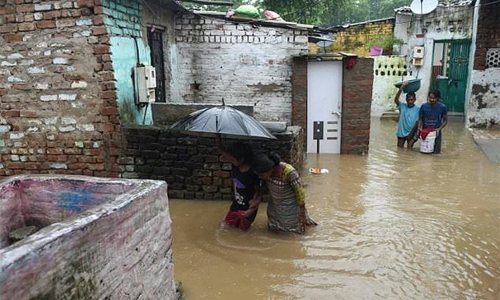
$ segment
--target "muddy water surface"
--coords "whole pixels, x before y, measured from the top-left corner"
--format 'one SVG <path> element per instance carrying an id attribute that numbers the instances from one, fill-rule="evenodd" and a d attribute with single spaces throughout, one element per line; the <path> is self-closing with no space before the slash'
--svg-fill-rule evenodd
<path id="1" fill-rule="evenodd" d="M 229 202 L 217 201 L 171 200 L 171 215 L 173 220 L 175 277 L 177 281 L 181 281 L 187 300 L 210 299 L 319 299 L 500 299 L 500 165 L 490 162 L 473 141 L 463 124 L 451 123 L 444 131 L 442 155 L 419 154 L 417 142 L 414 150 L 397 149 L 395 136 L 396 122 L 373 120 L 369 154 L 364 156 L 344 155 L 309 155 L 301 173 L 307 186 L 307 203 L 310 213 L 319 224 L 302 236 L 273 234 L 266 231 L 265 202 L 251 230 L 245 233 L 221 228 L 219 224 L 229 206 Z M 329 169 L 329 174 L 315 175 L 307 171 L 311 166 Z"/>

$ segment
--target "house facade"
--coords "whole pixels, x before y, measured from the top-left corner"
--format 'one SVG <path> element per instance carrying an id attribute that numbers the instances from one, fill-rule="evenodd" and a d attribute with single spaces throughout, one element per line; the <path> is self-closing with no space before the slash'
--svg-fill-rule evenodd
<path id="1" fill-rule="evenodd" d="M 393 84 L 399 81 L 421 77 L 421 87 L 417 94 L 417 104 L 425 103 L 429 90 L 439 89 L 442 95 L 442 101 L 446 104 L 452 119 L 465 122 L 468 127 L 488 127 L 499 123 L 500 114 L 497 82 L 500 80 L 498 61 L 499 44 L 497 34 L 499 25 L 498 4 L 494 1 L 453 1 L 440 3 L 429 12 L 422 14 L 412 11 L 409 6 L 397 9 L 394 22 L 385 24 L 386 26 L 391 25 L 391 30 L 396 38 L 402 40 L 403 44 L 394 46 L 392 55 L 371 56 L 374 60 L 374 78 L 371 114 L 375 118 L 386 114 L 391 115 L 396 111 L 393 99 L 397 91 Z M 332 47 L 348 50 L 359 55 L 369 55 L 369 39 L 366 38 L 376 25 L 380 26 L 379 31 L 383 32 L 381 21 L 371 21 L 342 28 L 335 36 L 336 41 L 326 49 L 333 52 Z M 357 38 L 351 38 L 349 34 L 354 34 Z M 314 47 L 320 53 L 322 48 Z"/>
<path id="2" fill-rule="evenodd" d="M 463 120 L 465 115 L 468 97 L 466 93 L 470 76 L 469 71 L 471 63 L 470 57 L 471 53 L 474 24 L 474 7 L 471 1 L 459 1 L 461 2 L 441 3 L 433 8 L 429 8 L 430 12 L 422 14 L 407 8 L 399 9 L 396 15 L 396 25 L 394 31 L 395 36 L 402 39 L 404 43 L 401 47 L 400 53 L 404 58 L 404 64 L 413 75 L 403 79 L 421 78 L 421 87 L 417 94 L 417 103 L 422 103 L 426 101 L 428 92 L 437 89 L 441 92 L 441 101 L 446 104 L 450 115 L 454 115 Z"/>
<path id="3" fill-rule="evenodd" d="M 259 149 L 280 149 L 286 152 L 284 157 L 300 164 L 305 154 L 301 152 L 307 120 L 307 65 L 311 58 L 308 52 L 308 36 L 314 26 L 269 21 L 228 19 L 220 16 L 196 14 L 185 10 L 174 1 L 98 0 L 15 2 L 6 1 L 0 9 L 0 109 L 0 176 L 30 173 L 76 174 L 105 177 L 148 178 L 167 180 L 170 186 L 183 191 L 195 191 L 189 194 L 178 193 L 187 197 L 216 198 L 222 180 L 206 181 L 214 175 L 204 168 L 213 168 L 214 153 L 208 141 L 190 140 L 167 132 L 166 126 L 184 114 L 202 106 L 227 104 L 244 108 L 260 121 L 284 123 L 291 128 L 282 134 L 278 144 L 259 145 Z M 359 58 L 357 64 L 350 63 L 341 77 L 344 107 L 343 114 L 353 118 L 353 122 L 344 122 L 342 153 L 364 153 L 368 152 L 371 78 L 371 60 Z M 138 103 L 137 68 L 153 65 L 156 71 L 154 94 L 155 103 Z M 370 85 L 359 88 L 359 80 Z M 195 173 L 204 175 L 202 180 L 196 177 Z M 186 143 L 196 146 L 187 150 Z M 222 164 L 216 161 L 220 170 Z"/>

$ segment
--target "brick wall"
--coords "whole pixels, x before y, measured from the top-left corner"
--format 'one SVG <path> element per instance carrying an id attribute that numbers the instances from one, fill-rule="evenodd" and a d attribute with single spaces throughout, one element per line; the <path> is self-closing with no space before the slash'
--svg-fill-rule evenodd
<path id="1" fill-rule="evenodd" d="M 100 0 L 88 1 L 45 1 L 41 2 L 5 0 L 0 2 L 0 78 L 0 155 L 0 176 L 27 173 L 53 173 L 116 177 L 118 173 L 116 162 L 118 155 L 119 129 L 113 72 L 109 52 L 109 40 L 102 13 L 104 9 Z"/>
<path id="2" fill-rule="evenodd" d="M 476 34 L 476 47 L 474 59 L 474 70 L 485 70 L 486 66 L 486 56 L 488 48 L 500 48 L 500 36 L 498 33 L 500 30 L 500 3 L 493 0 L 481 0 L 480 4 Z"/>
<path id="3" fill-rule="evenodd" d="M 177 58 L 172 65 L 171 72 L 176 84 L 167 102 L 174 104 L 221 104 L 223 98 L 227 105 L 241 105 L 254 106 L 254 116 L 261 121 L 284 121 L 291 124 L 292 103 L 291 70 L 292 57 L 307 52 L 308 43 L 307 32 L 289 29 L 264 27 L 243 23 L 232 23 L 217 19 L 183 15 L 177 18 L 175 32 Z"/>
<path id="4" fill-rule="evenodd" d="M 147 128 L 139 127 L 123 127 L 124 144 L 122 150 L 123 155 L 119 160 L 124 178 L 136 178 L 162 180 L 167 181 L 169 188 L 169 198 L 216 200 L 224 199 L 232 200 L 232 188 L 230 176 L 231 164 L 223 160 L 215 147 L 215 140 L 211 138 L 200 138 L 181 134 L 163 129 L 151 127 Z M 301 129 L 291 127 L 287 134 L 277 134 L 278 141 L 249 141 L 255 153 L 262 151 L 268 152 L 274 151 L 280 154 L 284 160 L 293 164 L 298 167 L 302 165 L 303 159 L 303 151 L 300 142 L 303 138 Z M 223 144 L 227 147 L 236 140 L 224 140 Z"/>
<path id="5" fill-rule="evenodd" d="M 342 107 L 341 154 L 367 154 L 369 149 L 370 123 L 370 116 L 372 96 L 373 72 L 372 74 L 374 59 L 363 57 L 358 57 L 353 68 L 348 69 L 344 68 L 342 95 L 343 96 Z M 346 59 L 343 64 L 346 65 Z M 370 72 L 365 71 L 370 69 Z"/>

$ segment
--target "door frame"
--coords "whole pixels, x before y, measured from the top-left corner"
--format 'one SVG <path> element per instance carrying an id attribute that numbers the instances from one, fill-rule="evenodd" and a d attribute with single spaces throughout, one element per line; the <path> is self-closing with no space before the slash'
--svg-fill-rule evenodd
<path id="1" fill-rule="evenodd" d="M 320 153 L 341 154 L 342 144 L 341 138 L 342 134 L 342 96 L 343 74 L 343 60 L 334 59 L 330 60 L 308 60 L 307 65 L 307 128 L 306 153 Z M 311 97 L 312 87 L 316 84 L 311 81 L 311 64 L 332 64 L 332 74 L 337 82 L 328 86 L 334 89 L 329 97 L 337 102 L 337 107 L 326 107 L 329 109 L 327 113 L 323 111 L 317 114 L 318 118 L 314 118 L 314 114 L 311 110 L 313 106 Z M 315 139 L 315 132 L 322 129 L 323 136 L 323 140 Z M 330 114 L 335 116 L 328 118 Z"/>

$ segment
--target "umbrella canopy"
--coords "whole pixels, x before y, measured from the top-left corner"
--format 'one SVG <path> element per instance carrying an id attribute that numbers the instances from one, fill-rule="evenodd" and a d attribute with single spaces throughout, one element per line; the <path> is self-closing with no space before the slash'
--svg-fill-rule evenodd
<path id="1" fill-rule="evenodd" d="M 171 126 L 169 130 L 178 130 L 188 134 L 211 137 L 217 134 L 227 138 L 252 139 L 277 139 L 264 126 L 251 116 L 229 106 L 222 105 L 215 107 L 202 109 L 194 112 L 184 117 Z"/>

